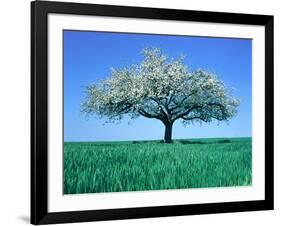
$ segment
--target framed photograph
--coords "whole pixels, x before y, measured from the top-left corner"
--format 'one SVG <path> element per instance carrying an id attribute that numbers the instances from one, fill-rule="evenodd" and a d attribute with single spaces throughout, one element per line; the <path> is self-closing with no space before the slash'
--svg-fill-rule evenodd
<path id="1" fill-rule="evenodd" d="M 85 4 L 36 1 L 31 3 L 31 224 L 44 224 L 139 218 L 265 210 L 273 210 L 273 16 L 229 13 Z"/>

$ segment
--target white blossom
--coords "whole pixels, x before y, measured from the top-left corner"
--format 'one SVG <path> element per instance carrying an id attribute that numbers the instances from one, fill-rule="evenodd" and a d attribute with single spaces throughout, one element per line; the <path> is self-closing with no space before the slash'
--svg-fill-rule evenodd
<path id="1" fill-rule="evenodd" d="M 118 69 L 111 69 L 110 77 L 97 84 L 93 84 L 86 87 L 86 97 L 82 105 L 82 111 L 91 114 L 93 113 L 102 117 L 106 117 L 111 121 L 120 120 L 125 113 L 133 118 L 141 116 L 160 120 L 166 125 L 172 126 L 175 120 L 181 120 L 185 124 L 192 122 L 210 122 L 214 120 L 221 121 L 226 121 L 235 116 L 239 105 L 239 100 L 233 97 L 230 91 L 220 79 L 214 74 L 201 69 L 190 72 L 184 62 L 184 57 L 182 56 L 177 59 L 170 59 L 158 48 L 147 48 L 142 51 L 144 58 L 140 64 Z"/>

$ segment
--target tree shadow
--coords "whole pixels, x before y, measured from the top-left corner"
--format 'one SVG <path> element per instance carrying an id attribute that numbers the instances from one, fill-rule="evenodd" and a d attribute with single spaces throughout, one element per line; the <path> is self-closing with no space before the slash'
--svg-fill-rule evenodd
<path id="1" fill-rule="evenodd" d="M 190 140 L 192 141 L 188 140 L 179 140 L 177 141 L 181 144 L 220 144 L 227 143 L 231 143 L 231 140 L 225 139 L 221 140 L 211 141 L 201 141 L 193 140 L 195 141 Z"/>
<path id="2" fill-rule="evenodd" d="M 173 140 L 172 143 L 177 144 L 218 144 L 231 143 L 232 141 L 228 139 L 222 139 L 220 140 L 212 140 L 208 141 L 192 140 Z M 154 143 L 154 144 L 161 143 L 166 143 L 162 140 L 160 140 L 154 141 L 156 140 L 150 141 L 144 141 L 140 140 L 142 141 L 132 141 L 132 144 L 137 144 Z"/>
<path id="3" fill-rule="evenodd" d="M 151 143 L 155 143 L 153 144 L 158 143 L 164 143 L 164 141 L 160 140 L 157 141 L 153 140 L 149 140 L 145 141 L 141 140 L 139 141 L 132 141 L 133 144 L 138 144 Z"/>
<path id="4" fill-rule="evenodd" d="M 216 142 L 218 143 L 231 143 L 231 140 L 225 139 L 224 140 L 220 140 Z"/>
<path id="5" fill-rule="evenodd" d="M 181 144 L 206 144 L 209 142 L 196 141 L 182 140 L 177 141 Z"/>

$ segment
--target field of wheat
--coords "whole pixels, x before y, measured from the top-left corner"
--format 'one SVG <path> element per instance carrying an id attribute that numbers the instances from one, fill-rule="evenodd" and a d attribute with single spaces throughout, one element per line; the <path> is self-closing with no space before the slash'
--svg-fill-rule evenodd
<path id="1" fill-rule="evenodd" d="M 252 153 L 251 138 L 217 138 L 215 139 L 204 139 L 176 140 L 171 144 L 165 144 L 160 141 L 135 141 L 113 142 L 64 142 L 64 194 L 70 194 L 112 192 L 172 189 L 241 186 L 251 185 L 252 179 Z"/>

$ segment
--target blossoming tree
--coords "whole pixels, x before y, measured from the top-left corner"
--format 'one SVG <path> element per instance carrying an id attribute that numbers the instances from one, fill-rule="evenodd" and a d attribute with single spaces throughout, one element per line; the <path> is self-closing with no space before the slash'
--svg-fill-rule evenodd
<path id="1" fill-rule="evenodd" d="M 236 115 L 239 103 L 238 99 L 232 97 L 231 92 L 216 75 L 201 69 L 193 71 L 189 71 L 183 61 L 184 57 L 173 59 L 163 54 L 162 50 L 157 48 L 147 48 L 142 51 L 144 58 L 140 64 L 118 69 L 112 69 L 109 77 L 97 84 L 92 84 L 86 87 L 86 97 L 82 104 L 82 111 L 88 114 L 93 114 L 107 118 L 111 121 L 121 120 L 124 115 L 129 115 L 132 119 L 141 116 L 146 118 L 159 120 L 164 124 L 165 128 L 164 143 L 172 143 L 172 129 L 173 125 L 176 120 L 181 120 L 183 124 L 187 124 L 197 122 L 227 121 L 231 118 Z"/>

